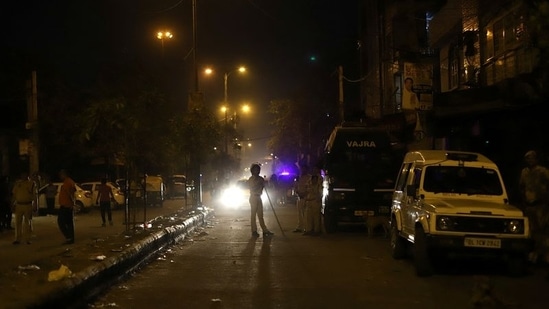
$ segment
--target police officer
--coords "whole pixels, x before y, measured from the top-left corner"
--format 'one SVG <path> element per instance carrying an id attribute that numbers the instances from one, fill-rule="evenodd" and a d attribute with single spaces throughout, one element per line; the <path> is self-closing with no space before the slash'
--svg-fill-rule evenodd
<path id="1" fill-rule="evenodd" d="M 293 232 L 298 233 L 305 232 L 306 222 L 306 214 L 305 216 L 306 209 L 306 205 L 307 185 L 310 179 L 310 176 L 307 165 L 302 165 L 300 171 L 300 176 L 296 181 L 294 185 L 294 189 L 298 197 L 296 205 L 298 215 L 297 226 Z"/>
<path id="2" fill-rule="evenodd" d="M 303 235 L 317 236 L 321 234 L 321 211 L 322 191 L 323 187 L 321 175 L 315 169 L 311 174 L 309 179 L 307 183 L 306 206 L 306 220 L 307 228 Z"/>
<path id="3" fill-rule="evenodd" d="M 266 226 L 264 221 L 263 212 L 263 205 L 261 197 L 265 184 L 265 179 L 259 175 L 261 170 L 260 164 L 253 163 L 250 168 L 251 175 L 247 182 L 249 188 L 250 194 L 249 201 L 251 209 L 251 224 L 252 236 L 257 237 L 260 235 L 257 231 L 257 224 L 256 219 L 258 220 L 263 232 L 263 236 L 266 237 L 274 235 Z"/>
<path id="4" fill-rule="evenodd" d="M 524 156 L 527 166 L 521 172 L 519 183 L 520 189 L 522 196 L 524 210 L 529 219 L 531 228 L 532 235 L 535 241 L 535 251 L 530 256 L 531 262 L 536 262 L 539 254 L 543 252 L 544 234 L 544 230 L 547 226 L 549 202 L 549 170 L 539 164 L 537 151 L 529 150 Z"/>
<path id="5" fill-rule="evenodd" d="M 37 204 L 36 201 L 37 193 L 36 188 L 36 184 L 29 178 L 27 173 L 23 172 L 20 179 L 15 183 L 12 190 L 15 208 L 14 207 L 15 221 L 15 239 L 13 242 L 14 246 L 20 244 L 23 240 L 28 244 L 30 244 L 31 224 L 33 208 Z"/>

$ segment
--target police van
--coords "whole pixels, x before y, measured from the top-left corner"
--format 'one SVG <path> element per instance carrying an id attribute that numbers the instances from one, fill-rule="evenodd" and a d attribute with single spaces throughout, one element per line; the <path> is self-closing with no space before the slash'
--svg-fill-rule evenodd
<path id="1" fill-rule="evenodd" d="M 482 154 L 469 152 L 438 150 L 409 151 L 405 156 L 398 175 L 392 199 L 391 218 L 391 255 L 396 259 L 404 258 L 411 247 L 417 276 L 428 276 L 434 272 L 433 263 L 448 257 L 473 256 L 504 258 L 511 274 L 518 275 L 523 273 L 527 254 L 531 248 L 529 221 L 520 209 L 509 204 L 507 192 L 497 165 Z"/>
<path id="2" fill-rule="evenodd" d="M 390 210 L 392 193 L 394 188 L 394 181 L 404 154 L 401 145 L 388 130 L 378 127 L 367 126 L 361 123 L 345 123 L 334 128 L 327 141 L 322 161 L 323 184 L 322 213 L 325 230 L 329 233 L 336 231 L 339 225 L 357 223 L 363 224 L 365 215 L 376 216 L 390 216 Z"/>

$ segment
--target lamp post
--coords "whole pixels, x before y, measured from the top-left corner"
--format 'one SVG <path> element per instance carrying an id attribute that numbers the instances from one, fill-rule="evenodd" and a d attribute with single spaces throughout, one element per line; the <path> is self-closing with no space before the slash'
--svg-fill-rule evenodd
<path id="1" fill-rule="evenodd" d="M 247 72 L 245 66 L 241 66 L 233 70 L 224 73 L 224 94 L 223 105 L 221 110 L 224 114 L 225 120 L 225 142 L 224 149 L 225 153 L 228 153 L 228 113 L 229 109 L 228 96 L 228 79 L 230 75 L 236 72 L 243 73 Z M 208 75 L 213 74 L 213 69 L 207 67 L 204 72 Z M 234 116 L 233 120 L 234 124 L 234 128 L 236 129 L 236 115 L 237 117 L 236 109 L 234 109 Z"/>
<path id="2" fill-rule="evenodd" d="M 237 72 L 242 73 L 246 72 L 246 68 L 243 66 L 240 67 L 236 69 L 225 73 L 224 76 L 224 104 L 228 104 L 228 78 L 232 73 Z"/>
<path id="3" fill-rule="evenodd" d="M 162 55 L 163 57 L 164 55 L 164 40 L 166 39 L 170 39 L 174 36 L 173 35 L 171 32 L 167 31 L 161 31 L 157 32 L 157 38 L 161 41 Z"/>
<path id="4" fill-rule="evenodd" d="M 225 135 L 224 152 L 227 153 L 228 153 L 228 132 L 227 134 L 228 128 L 227 129 L 228 123 L 228 107 L 226 106 L 222 106 L 221 110 L 224 114 L 224 121 Z"/>

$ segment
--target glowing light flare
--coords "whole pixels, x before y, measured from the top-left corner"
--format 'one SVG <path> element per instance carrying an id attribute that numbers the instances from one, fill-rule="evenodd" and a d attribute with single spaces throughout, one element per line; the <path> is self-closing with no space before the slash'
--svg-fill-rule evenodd
<path id="1" fill-rule="evenodd" d="M 171 32 L 167 31 L 165 32 L 157 32 L 157 38 L 161 40 L 166 39 L 170 39 L 174 36 L 173 35 Z"/>

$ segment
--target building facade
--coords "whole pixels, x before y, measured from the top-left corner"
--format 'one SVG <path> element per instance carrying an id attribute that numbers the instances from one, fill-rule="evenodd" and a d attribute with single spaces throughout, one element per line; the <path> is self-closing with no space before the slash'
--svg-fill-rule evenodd
<path id="1" fill-rule="evenodd" d="M 365 74 L 361 93 L 367 118 L 385 121 L 401 121 L 407 137 L 408 148 L 468 150 L 485 153 L 501 165 L 508 178 L 513 178 L 521 165 L 524 153 L 529 149 L 535 149 L 549 156 L 549 139 L 545 138 L 547 106 L 547 65 L 544 61 L 548 47 L 546 35 L 540 30 L 547 26 L 544 10 L 534 6 L 531 1 L 515 0 L 488 1 L 474 0 L 398 0 L 384 1 L 364 1 L 363 9 L 362 40 L 371 52 L 364 55 L 362 70 Z"/>

